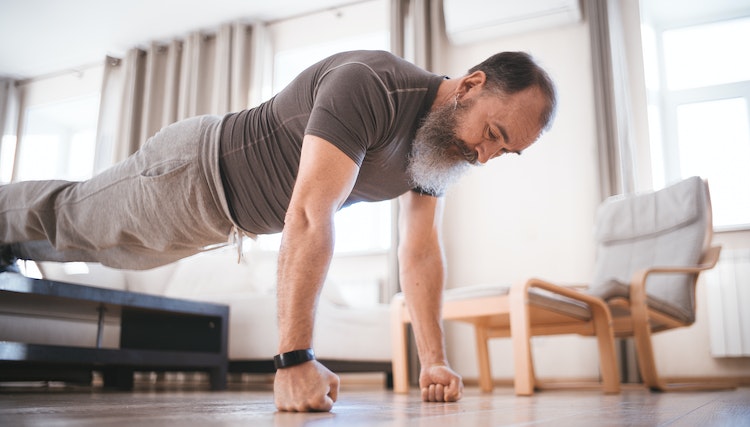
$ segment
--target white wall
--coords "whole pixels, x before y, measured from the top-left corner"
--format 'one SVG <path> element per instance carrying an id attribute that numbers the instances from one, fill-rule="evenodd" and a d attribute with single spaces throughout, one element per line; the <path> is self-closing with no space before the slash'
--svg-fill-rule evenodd
<path id="1" fill-rule="evenodd" d="M 591 275 L 594 261 L 592 234 L 594 212 L 598 202 L 596 131 L 588 22 L 487 41 L 480 44 L 456 47 L 443 38 L 436 46 L 436 72 L 459 77 L 470 67 L 499 51 L 524 50 L 533 55 L 548 71 L 557 85 L 559 100 L 558 114 L 553 129 L 520 157 L 504 157 L 472 172 L 448 193 L 444 226 L 449 288 L 485 283 L 513 284 L 533 276 L 560 282 L 587 283 Z M 673 377 L 747 377 L 750 372 L 750 359 L 716 359 L 710 356 L 705 293 L 702 283 L 698 287 L 698 319 L 692 327 L 655 335 L 654 340 L 658 367 L 662 375 Z M 593 339 L 574 337 L 543 337 L 533 339 L 536 372 L 539 378 L 598 378 L 597 348 Z M 640 166 L 637 185 L 639 190 L 650 189 L 650 162 L 640 46 L 640 25 L 637 0 L 620 2 L 627 36 L 626 54 L 630 65 L 634 134 L 638 145 L 635 155 Z M 446 327 L 449 360 L 466 379 L 476 379 L 478 374 L 473 329 L 468 325 L 449 323 Z M 514 376 L 510 339 L 496 339 L 491 342 L 490 350 L 494 379 L 509 380 Z M 729 247 L 746 247 L 750 241 L 745 233 L 716 235 L 715 240 Z"/>

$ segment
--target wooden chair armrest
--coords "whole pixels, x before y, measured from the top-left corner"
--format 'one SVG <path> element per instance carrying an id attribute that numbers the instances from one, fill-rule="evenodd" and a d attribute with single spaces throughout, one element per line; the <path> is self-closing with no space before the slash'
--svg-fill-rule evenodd
<path id="1" fill-rule="evenodd" d="M 558 282 L 553 285 L 559 287 L 570 289 L 572 289 L 581 292 L 586 290 L 590 288 L 590 285 L 586 283 L 564 283 Z"/>
<path id="2" fill-rule="evenodd" d="M 600 298 L 589 295 L 582 292 L 581 291 L 589 287 L 586 285 L 563 286 L 536 278 L 531 278 L 524 283 L 517 289 L 527 293 L 530 288 L 538 288 L 546 290 L 553 293 L 577 300 L 590 305 L 598 305 L 607 306 Z M 510 291 L 514 291 L 512 287 Z"/>
<path id="3" fill-rule="evenodd" d="M 696 274 L 714 268 L 717 263 L 721 250 L 721 246 L 712 246 L 706 250 L 700 264 L 690 267 L 666 266 L 658 266 L 638 271 L 634 274 L 631 283 L 631 295 L 634 288 L 641 288 L 645 292 L 645 286 L 647 277 L 652 274 L 666 274 L 673 273 Z"/>
<path id="4" fill-rule="evenodd" d="M 721 250 L 721 246 L 712 246 L 704 253 L 700 264 L 693 267 L 680 267 L 660 266 L 642 270 L 634 273 L 630 286 L 630 302 L 634 319 L 637 315 L 646 319 L 647 315 L 647 304 L 646 281 L 649 275 L 654 274 L 671 274 L 675 273 L 698 274 L 703 271 L 711 269 L 716 266 Z"/>

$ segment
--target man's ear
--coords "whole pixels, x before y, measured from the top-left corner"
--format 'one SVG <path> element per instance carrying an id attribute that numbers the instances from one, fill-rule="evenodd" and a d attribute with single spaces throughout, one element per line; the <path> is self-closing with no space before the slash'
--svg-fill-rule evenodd
<path id="1" fill-rule="evenodd" d="M 486 82 L 486 74 L 482 71 L 479 70 L 467 75 L 462 78 L 459 84 L 459 94 L 463 97 L 469 94 L 473 95 L 478 94 L 482 91 Z"/>

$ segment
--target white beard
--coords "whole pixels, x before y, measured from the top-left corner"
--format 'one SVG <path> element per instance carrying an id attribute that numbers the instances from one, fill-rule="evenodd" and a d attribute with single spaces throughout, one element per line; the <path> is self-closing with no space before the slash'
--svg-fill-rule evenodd
<path id="1" fill-rule="evenodd" d="M 455 130 L 458 116 L 471 105 L 457 104 L 457 106 L 443 106 L 428 114 L 416 135 L 412 146 L 407 170 L 414 186 L 430 194 L 441 195 L 466 172 L 471 165 L 476 164 L 476 153 L 467 149 L 465 143 L 456 137 Z"/>
<path id="2" fill-rule="evenodd" d="M 470 164 L 463 159 L 453 159 L 445 156 L 444 151 L 439 149 L 423 140 L 415 140 L 412 150 L 409 163 L 408 170 L 413 185 L 418 188 L 430 194 L 437 195 L 443 195 L 448 188 L 457 181 L 469 168 Z"/>

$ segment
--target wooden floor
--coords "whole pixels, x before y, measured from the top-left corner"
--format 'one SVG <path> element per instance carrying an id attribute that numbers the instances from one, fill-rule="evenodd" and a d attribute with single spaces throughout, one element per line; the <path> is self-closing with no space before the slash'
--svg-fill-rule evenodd
<path id="1" fill-rule="evenodd" d="M 619 395 L 605 395 L 593 390 L 547 390 L 530 397 L 516 397 L 510 387 L 497 388 L 492 394 L 484 394 L 474 387 L 468 388 L 463 399 L 458 403 L 435 404 L 422 403 L 416 390 L 408 395 L 396 395 L 377 384 L 359 385 L 345 383 L 332 412 L 312 414 L 278 413 L 273 405 L 271 386 L 262 382 L 253 384 L 232 384 L 229 391 L 211 392 L 204 387 L 138 386 L 134 392 L 105 391 L 100 388 L 59 386 L 49 387 L 8 386 L 0 387 L 0 425 L 5 426 L 260 426 L 288 427 L 363 426 L 415 426 L 432 427 L 455 426 L 577 426 L 750 426 L 750 388 L 741 388 L 736 391 L 653 393 L 639 387 L 628 387 Z"/>

